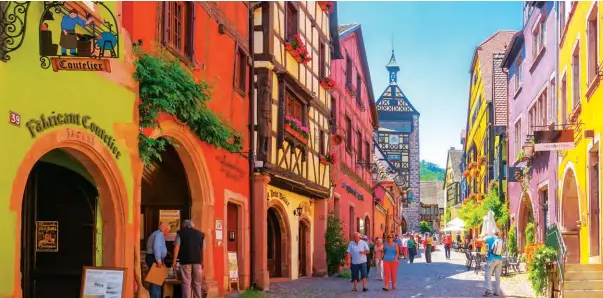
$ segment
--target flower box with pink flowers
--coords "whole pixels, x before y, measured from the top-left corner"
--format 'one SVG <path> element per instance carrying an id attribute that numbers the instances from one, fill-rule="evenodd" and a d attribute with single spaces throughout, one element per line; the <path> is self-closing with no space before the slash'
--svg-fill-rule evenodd
<path id="1" fill-rule="evenodd" d="M 307 144 L 308 139 L 309 135 L 309 128 L 303 125 L 301 121 L 295 118 L 290 116 L 286 116 L 285 119 L 285 131 L 290 134 L 299 141 L 304 144 Z"/>

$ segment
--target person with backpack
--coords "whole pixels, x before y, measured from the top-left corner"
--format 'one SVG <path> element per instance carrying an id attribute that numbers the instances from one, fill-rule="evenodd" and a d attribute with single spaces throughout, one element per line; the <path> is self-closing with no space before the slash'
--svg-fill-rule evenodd
<path id="1" fill-rule="evenodd" d="M 487 261 L 485 267 L 485 281 L 486 291 L 483 297 L 499 296 L 500 292 L 500 285 L 503 261 L 501 256 L 504 254 L 505 246 L 503 241 L 499 235 L 500 232 L 498 228 L 494 228 L 492 232 L 493 236 L 489 236 L 483 239 L 484 243 L 486 243 L 488 248 L 488 254 Z M 494 286 L 492 289 L 492 285 L 491 278 L 494 271 L 495 279 Z"/>

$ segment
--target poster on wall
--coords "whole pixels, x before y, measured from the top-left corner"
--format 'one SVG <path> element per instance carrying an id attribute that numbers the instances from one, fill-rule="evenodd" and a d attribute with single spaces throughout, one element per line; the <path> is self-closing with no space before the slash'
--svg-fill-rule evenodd
<path id="1" fill-rule="evenodd" d="M 235 252 L 228 252 L 228 266 L 230 281 L 231 283 L 238 282 L 239 278 L 238 272 L 238 268 L 237 253 Z"/>
<path id="2" fill-rule="evenodd" d="M 82 278 L 81 293 L 80 298 L 123 298 L 124 292 L 125 272 L 125 268 L 95 267 L 84 267 Z"/>
<path id="3" fill-rule="evenodd" d="M 58 221 L 36 221 L 36 248 L 37 252 L 58 252 L 58 246 L 59 242 L 58 235 Z"/>
<path id="4" fill-rule="evenodd" d="M 160 210 L 159 215 L 159 221 L 167 226 L 169 230 L 166 237 L 166 241 L 175 241 L 177 231 L 180 229 L 180 210 Z"/>

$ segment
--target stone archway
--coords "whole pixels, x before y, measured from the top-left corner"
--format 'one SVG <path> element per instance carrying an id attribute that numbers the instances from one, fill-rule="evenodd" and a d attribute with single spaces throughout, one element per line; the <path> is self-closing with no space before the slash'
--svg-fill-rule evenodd
<path id="1" fill-rule="evenodd" d="M 206 249 L 204 253 L 204 286 L 208 292 L 208 296 L 213 297 L 218 295 L 218 287 L 215 279 L 214 262 L 213 251 L 214 253 L 214 223 L 215 219 L 214 204 L 214 192 L 209 169 L 206 162 L 202 149 L 202 143 L 185 124 L 182 124 L 174 120 L 162 120 L 160 124 L 161 129 L 157 129 L 152 132 L 150 137 L 155 139 L 162 137 L 169 138 L 174 145 L 176 151 L 185 170 L 192 203 L 191 210 L 191 219 L 195 224 L 206 235 Z M 140 208 L 140 202 L 138 200 L 136 208 Z"/>
<path id="2" fill-rule="evenodd" d="M 582 225 L 580 217 L 580 210 L 578 186 L 576 180 L 575 174 L 573 168 L 567 168 L 562 182 L 561 211 L 561 218 L 562 234 L 567 250 L 567 262 L 576 264 L 580 263 L 580 232 Z"/>
<path id="3" fill-rule="evenodd" d="M 529 194 L 522 194 L 522 197 L 520 203 L 517 222 L 518 228 L 519 233 L 517 234 L 518 246 L 519 251 L 523 251 L 527 243 L 526 235 L 525 233 L 528 223 L 534 222 L 534 211 L 532 205 L 531 198 Z"/>
<path id="4" fill-rule="evenodd" d="M 267 241 L 268 265 L 269 277 L 291 277 L 291 231 L 287 212 L 285 207 L 283 207 L 281 203 L 273 200 L 269 204 L 267 211 L 267 226 L 268 232 Z"/>
<path id="5" fill-rule="evenodd" d="M 36 163 L 47 153 L 55 149 L 59 149 L 67 153 L 78 161 L 87 171 L 93 179 L 98 191 L 100 209 L 103 217 L 103 236 L 113 241 L 103 241 L 102 266 L 131 268 L 133 263 L 133 231 L 126 222 L 130 213 L 125 184 L 119 168 L 113 156 L 102 142 L 96 142 L 92 145 L 68 137 L 63 130 L 55 130 L 40 136 L 31 147 L 17 170 L 13 184 L 10 200 L 10 210 L 15 212 L 14 236 L 15 242 L 15 257 L 13 267 L 13 276 L 15 276 L 13 291 L 13 297 L 21 297 L 22 293 L 20 275 L 21 260 L 22 202 L 29 175 Z M 125 294 L 130 296 L 133 291 L 133 270 L 127 270 L 125 285 Z M 71 128 L 76 132 L 85 135 L 90 133 L 81 129 Z"/>

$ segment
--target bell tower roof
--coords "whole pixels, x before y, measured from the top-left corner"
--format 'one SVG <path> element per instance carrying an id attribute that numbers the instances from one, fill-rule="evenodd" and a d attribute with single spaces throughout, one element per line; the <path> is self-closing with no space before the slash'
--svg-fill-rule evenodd
<path id="1" fill-rule="evenodd" d="M 390 59 L 390 60 L 386 66 L 387 71 L 388 69 L 389 75 L 389 81 L 390 85 L 397 85 L 397 79 L 398 73 L 400 70 L 400 68 L 396 61 L 394 50 L 395 49 L 392 49 L 392 53 Z"/>

